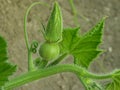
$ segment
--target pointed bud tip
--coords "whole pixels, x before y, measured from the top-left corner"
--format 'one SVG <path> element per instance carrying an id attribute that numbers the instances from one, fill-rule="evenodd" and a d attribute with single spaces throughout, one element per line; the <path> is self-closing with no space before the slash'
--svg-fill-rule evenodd
<path id="1" fill-rule="evenodd" d="M 59 5 L 57 1 L 54 2 L 54 7 L 59 7 Z"/>
<path id="2" fill-rule="evenodd" d="M 110 16 L 105 16 L 104 15 L 103 20 L 105 20 Z"/>
<path id="3" fill-rule="evenodd" d="M 46 40 L 50 42 L 57 42 L 61 40 L 62 36 L 63 25 L 62 18 L 62 14 L 60 8 L 60 7 L 57 1 L 55 1 L 54 4 L 53 9 L 51 13 L 50 17 L 48 21 L 47 28 L 46 26 L 45 34 L 47 39 Z"/>
<path id="4" fill-rule="evenodd" d="M 55 0 L 54 5 L 57 5 L 59 3 L 56 1 Z"/>

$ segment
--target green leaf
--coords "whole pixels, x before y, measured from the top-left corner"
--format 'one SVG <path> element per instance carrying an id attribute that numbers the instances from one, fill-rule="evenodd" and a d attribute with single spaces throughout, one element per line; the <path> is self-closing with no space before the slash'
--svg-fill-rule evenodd
<path id="1" fill-rule="evenodd" d="M 67 28 L 63 30 L 63 39 L 61 43 L 60 42 L 61 53 L 70 53 L 78 40 L 79 40 L 79 39 L 78 35 L 77 37 L 78 31 L 80 28 L 79 27 L 77 28 Z"/>
<path id="2" fill-rule="evenodd" d="M 13 74 L 13 72 L 17 71 L 16 70 L 16 66 L 15 65 L 11 65 L 8 61 L 7 50 L 7 43 L 5 41 L 1 36 L 0 39 L 0 87 L 1 87 L 8 81 L 8 77 Z"/>
<path id="3" fill-rule="evenodd" d="M 102 20 L 89 31 L 83 35 L 82 36 L 76 35 L 79 33 L 77 33 L 79 29 L 79 28 L 64 29 L 63 34 L 63 40 L 60 45 L 61 49 L 61 53 L 68 53 L 73 55 L 75 60 L 74 61 L 75 64 L 80 65 L 84 67 L 88 68 L 89 65 L 92 60 L 93 62 L 93 59 L 97 57 L 97 55 L 102 51 L 98 49 L 98 45 L 101 43 L 101 39 L 103 34 L 103 29 L 105 18 L 102 19 Z"/>
<path id="4" fill-rule="evenodd" d="M 106 85 L 106 89 L 104 90 L 120 90 L 120 71 L 119 71 L 114 74 L 113 75 L 112 79 L 111 77 L 112 81 Z"/>

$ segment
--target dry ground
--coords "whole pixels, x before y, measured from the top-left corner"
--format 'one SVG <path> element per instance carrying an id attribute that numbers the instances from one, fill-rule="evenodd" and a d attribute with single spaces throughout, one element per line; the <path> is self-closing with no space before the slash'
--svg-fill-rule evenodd
<path id="1" fill-rule="evenodd" d="M 28 18 L 28 31 L 30 39 L 31 40 L 35 39 L 39 41 L 43 40 L 42 39 L 42 35 L 40 33 L 40 29 L 43 29 L 40 25 L 40 21 L 38 20 L 42 19 L 43 23 L 46 23 L 50 12 L 52 3 L 55 0 L 0 0 L 0 35 L 2 35 L 6 39 L 8 43 L 9 55 L 10 60 L 18 65 L 18 70 L 16 74 L 14 75 L 16 76 L 23 72 L 27 71 L 27 51 L 25 45 L 23 29 L 23 18 L 26 10 L 29 5 L 34 2 L 37 1 L 45 2 L 49 4 L 49 8 L 42 5 L 37 6 L 31 10 L 30 16 Z M 78 13 L 78 20 L 81 27 L 82 32 L 89 30 L 92 26 L 96 24 L 103 16 L 109 16 L 107 20 L 106 19 L 106 23 L 104 31 L 105 33 L 103 38 L 104 42 L 101 46 L 101 48 L 105 49 L 106 52 L 103 53 L 100 58 L 99 58 L 93 63 L 92 64 L 91 70 L 98 73 L 103 73 L 108 72 L 116 68 L 120 68 L 120 0 L 74 0 Z M 16 90 L 84 90 L 81 84 L 75 75 L 71 73 L 62 73 L 46 78 L 42 79 L 36 82 L 33 82 L 29 84 L 15 89 Z M 75 26 L 68 1 L 69 0 L 58 0 L 62 8 L 63 14 L 64 23 L 64 27 L 71 27 Z M 65 63 L 71 62 L 70 58 L 68 59 L 67 59 Z M 87 20 L 84 19 L 83 16 L 87 18 Z"/>

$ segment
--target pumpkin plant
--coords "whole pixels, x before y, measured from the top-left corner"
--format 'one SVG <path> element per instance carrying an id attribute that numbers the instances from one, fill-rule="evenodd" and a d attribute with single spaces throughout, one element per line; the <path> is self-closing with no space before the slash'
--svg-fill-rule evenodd
<path id="1" fill-rule="evenodd" d="M 32 7 L 36 5 L 41 4 L 41 2 L 35 2 L 28 8 L 24 18 L 24 32 L 27 50 L 28 50 L 28 72 L 22 74 L 13 78 L 14 79 L 9 79 L 9 75 L 10 77 L 16 70 L 16 65 L 12 64 L 8 61 L 7 48 L 7 44 L 3 37 L 0 36 L 0 90 L 9 90 L 13 89 L 30 82 L 43 78 L 59 73 L 64 72 L 71 72 L 75 74 L 79 79 L 82 83 L 85 88 L 85 90 L 119 90 L 120 80 L 120 69 L 115 70 L 110 73 L 102 74 L 96 74 L 89 71 L 88 69 L 90 65 L 98 55 L 102 53 L 102 50 L 98 47 L 102 41 L 103 31 L 105 20 L 106 18 L 104 17 L 90 30 L 81 36 L 78 32 L 80 29 L 79 27 L 71 28 L 63 28 L 62 14 L 58 2 L 54 3 L 53 9 L 49 18 L 47 26 L 42 31 L 42 33 L 44 37 L 45 41 L 40 43 L 35 41 L 31 43 L 29 43 L 26 25 L 27 25 L 27 17 Z M 71 54 L 74 58 L 74 62 L 71 64 L 59 64 L 66 56 L 70 56 Z M 97 82 L 96 80 L 110 80 L 110 82 L 106 84 L 102 84 Z M 39 52 L 39 57 L 35 59 L 31 56 L 36 53 Z"/>

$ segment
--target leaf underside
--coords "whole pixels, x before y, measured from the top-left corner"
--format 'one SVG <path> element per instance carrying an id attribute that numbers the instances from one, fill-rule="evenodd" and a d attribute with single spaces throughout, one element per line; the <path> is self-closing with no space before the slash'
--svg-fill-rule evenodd
<path id="1" fill-rule="evenodd" d="M 80 35 L 78 35 L 79 28 L 72 28 L 64 29 L 63 34 L 63 40 L 60 45 L 61 49 L 61 53 L 68 53 L 73 55 L 74 57 L 74 63 L 78 65 L 82 66 L 86 68 L 88 68 L 88 67 L 93 60 L 93 59 L 97 57 L 97 56 L 101 51 L 102 50 L 98 49 L 98 46 L 101 42 L 102 37 L 103 33 L 103 30 L 105 18 L 104 18 L 102 19 L 101 19 L 99 23 L 96 25 L 89 31 L 83 35 L 78 36 Z"/>
<path id="2" fill-rule="evenodd" d="M 13 74 L 14 71 L 15 73 L 16 69 L 16 65 L 12 65 L 8 62 L 7 49 L 7 44 L 5 40 L 1 37 L 0 38 L 0 87 L 4 86 L 4 84 L 8 81 L 8 77 Z"/>

